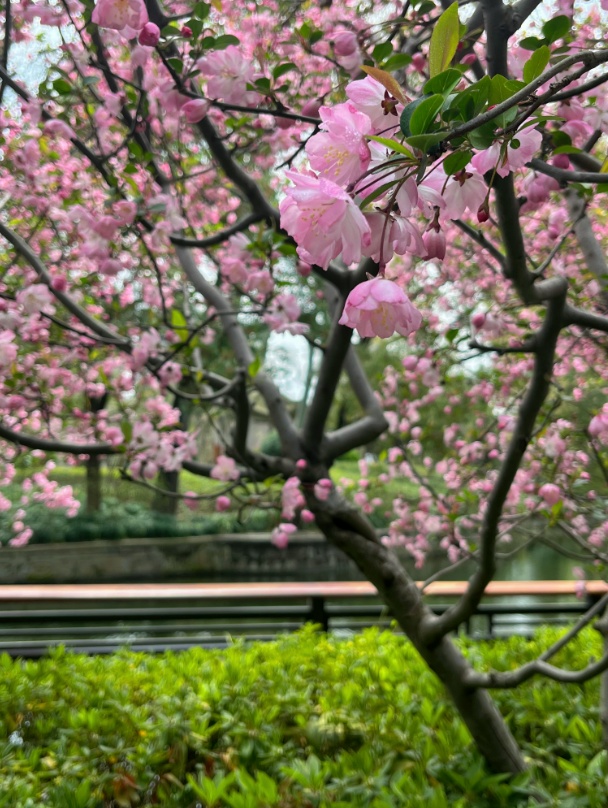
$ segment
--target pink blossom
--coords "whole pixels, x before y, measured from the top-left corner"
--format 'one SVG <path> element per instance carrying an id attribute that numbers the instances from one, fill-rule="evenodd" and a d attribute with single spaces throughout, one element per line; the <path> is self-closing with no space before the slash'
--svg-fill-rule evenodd
<path id="1" fill-rule="evenodd" d="M 343 186 L 356 182 L 367 169 L 371 160 L 371 154 L 365 135 L 371 133 L 372 128 L 370 119 L 350 102 L 330 107 L 321 107 L 320 114 L 322 122 L 322 131 L 308 140 L 306 150 L 311 166 L 323 177 Z"/>
<path id="2" fill-rule="evenodd" d="M 233 459 L 223 455 L 219 455 L 216 460 L 216 463 L 211 470 L 210 475 L 211 478 L 225 482 L 237 480 L 239 477 L 239 472 Z"/>
<path id="3" fill-rule="evenodd" d="M 250 61 L 245 58 L 236 46 L 231 45 L 220 51 L 214 51 L 207 56 L 198 60 L 197 67 L 203 74 L 210 77 L 207 83 L 207 95 L 211 98 L 220 98 L 231 104 L 240 104 L 247 103 L 250 99 L 245 86 L 253 80 L 253 67 Z"/>
<path id="4" fill-rule="evenodd" d="M 331 491 L 333 485 L 331 480 L 327 478 L 322 478 L 315 484 L 314 489 L 314 493 L 316 498 L 321 501 L 325 501 L 329 498 Z"/>
<path id="5" fill-rule="evenodd" d="M 551 483 L 547 483 L 540 487 L 538 492 L 540 497 L 544 500 L 545 504 L 551 507 L 561 501 L 562 495 L 560 488 L 556 485 Z"/>
<path id="6" fill-rule="evenodd" d="M 135 202 L 128 200 L 120 200 L 114 204 L 112 210 L 119 223 L 125 225 L 131 225 L 135 219 L 137 212 L 137 205 Z"/>
<path id="7" fill-rule="evenodd" d="M 398 117 L 403 108 L 396 100 L 389 97 L 387 92 L 383 86 L 369 75 L 363 79 L 351 82 L 345 88 L 347 95 L 351 102 L 370 119 L 374 132 L 384 131 L 388 127 L 398 125 Z"/>
<path id="8" fill-rule="evenodd" d="M 299 323 L 298 320 L 301 314 L 301 309 L 296 297 L 292 294 L 288 293 L 280 293 L 272 300 L 269 310 L 265 313 L 263 318 L 269 328 L 277 333 L 303 334 L 310 328 L 307 324 Z"/>
<path id="9" fill-rule="evenodd" d="M 299 255 L 303 260 L 327 269 L 330 261 L 341 253 L 345 263 L 349 264 L 361 260 L 362 248 L 371 244 L 371 234 L 369 226 L 362 213 L 347 193 L 337 185 L 329 180 L 287 170 L 286 174 L 295 186 L 287 189 L 286 195 L 280 204 L 281 225 L 297 242 Z"/>
<path id="10" fill-rule="evenodd" d="M 160 28 L 155 23 L 147 22 L 140 31 L 138 41 L 140 45 L 145 46 L 155 47 L 158 43 L 160 39 Z"/>
<path id="11" fill-rule="evenodd" d="M 16 301 L 23 309 L 24 313 L 28 315 L 44 311 L 51 314 L 54 310 L 52 294 L 45 284 L 34 284 L 19 291 L 16 296 Z"/>
<path id="12" fill-rule="evenodd" d="M 346 301 L 340 324 L 356 329 L 362 338 L 376 336 L 387 338 L 396 332 L 404 336 L 416 331 L 421 325 L 422 319 L 421 315 L 398 285 L 392 281 L 382 278 L 376 278 L 357 285 L 350 293 Z"/>
<path id="13" fill-rule="evenodd" d="M 302 509 L 300 516 L 302 520 L 305 524 L 309 524 L 315 521 L 315 518 L 313 513 L 307 509 Z"/>
<path id="14" fill-rule="evenodd" d="M 300 480 L 296 477 L 291 477 L 286 480 L 281 493 L 282 509 L 281 514 L 282 518 L 290 520 L 295 519 L 296 513 L 305 503 L 305 499 L 300 490 Z"/>
<path id="15" fill-rule="evenodd" d="M 182 373 L 180 365 L 175 362 L 168 362 L 162 365 L 158 371 L 158 377 L 163 387 L 176 384 L 182 379 Z"/>
<path id="16" fill-rule="evenodd" d="M 16 359 L 17 358 L 18 348 L 14 341 L 15 337 L 15 333 L 9 330 L 0 331 L 0 370 L 3 371 L 9 368 Z"/>
<path id="17" fill-rule="evenodd" d="M 445 204 L 444 215 L 453 219 L 459 218 L 467 209 L 472 213 L 476 213 L 486 198 L 488 189 L 482 176 L 476 171 L 464 169 L 448 179 L 443 194 Z"/>
<path id="18" fill-rule="evenodd" d="M 224 495 L 220 495 L 222 496 L 217 497 L 215 507 L 218 512 L 223 512 L 229 510 L 231 506 L 231 502 L 230 498 Z"/>
<path id="19" fill-rule="evenodd" d="M 148 20 L 148 14 L 143 0 L 99 0 L 95 6 L 91 18 L 93 22 L 103 28 L 122 30 L 128 27 L 136 31 L 141 30 Z"/>
<path id="20" fill-rule="evenodd" d="M 279 549 L 285 549 L 288 544 L 290 536 L 298 530 L 295 525 L 287 523 L 281 523 L 278 527 L 273 530 L 271 534 L 271 542 Z"/>
<path id="21" fill-rule="evenodd" d="M 511 172 L 526 165 L 538 151 L 542 142 L 542 134 L 537 130 L 529 127 L 518 132 L 508 142 L 505 149 L 498 142 L 491 145 L 488 149 L 481 151 L 472 158 L 471 165 L 482 174 L 495 169 L 499 176 L 505 177 Z"/>
<path id="22" fill-rule="evenodd" d="M 207 115 L 209 108 L 209 102 L 203 99 L 193 99 L 183 104 L 180 111 L 188 123 L 196 123 L 203 119 Z"/>

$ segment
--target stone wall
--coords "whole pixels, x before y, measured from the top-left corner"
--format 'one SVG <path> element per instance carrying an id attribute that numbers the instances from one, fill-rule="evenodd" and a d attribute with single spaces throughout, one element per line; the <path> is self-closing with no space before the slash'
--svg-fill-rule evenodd
<path id="1" fill-rule="evenodd" d="M 278 550 L 265 534 L 243 534 L 163 539 L 134 539 L 26 546 L 22 548 L 0 548 L 0 584 L 122 582 L 155 582 L 176 580 L 193 581 L 286 580 L 353 580 L 362 578 L 354 564 L 337 549 L 328 544 L 322 536 L 312 533 L 300 533 L 295 536 L 286 550 Z"/>

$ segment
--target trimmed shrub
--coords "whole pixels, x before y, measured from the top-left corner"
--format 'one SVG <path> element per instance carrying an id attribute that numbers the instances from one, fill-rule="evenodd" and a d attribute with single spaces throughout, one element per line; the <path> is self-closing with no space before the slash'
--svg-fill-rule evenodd
<path id="1" fill-rule="evenodd" d="M 223 651 L 194 650 L 153 656 L 125 651 L 108 657 L 75 656 L 60 650 L 37 662 L 19 662 L 0 656 L 0 736 L 3 740 L 0 808 L 124 808 L 154 806 L 169 808 L 270 808 L 341 808 L 353 806 L 376 808 L 494 808 L 530 805 L 588 808 L 604 806 L 608 772 L 597 713 L 598 682 L 570 688 L 538 678 L 513 692 L 498 692 L 496 699 L 530 764 L 529 773 L 514 779 L 488 774 L 463 725 L 441 687 L 406 640 L 389 632 L 369 631 L 339 639 L 308 629 L 267 644 L 235 645 Z M 530 642 L 518 637 L 486 644 L 463 641 L 464 650 L 482 667 L 508 668 L 534 658 L 558 635 L 547 629 Z M 574 668 L 602 650 L 596 633 L 589 631 L 560 655 L 559 663 Z"/>

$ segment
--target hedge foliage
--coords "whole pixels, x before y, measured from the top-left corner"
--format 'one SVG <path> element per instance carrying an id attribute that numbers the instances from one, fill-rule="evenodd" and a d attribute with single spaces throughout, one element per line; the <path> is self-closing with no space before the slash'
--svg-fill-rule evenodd
<path id="1" fill-rule="evenodd" d="M 605 808 L 608 785 L 607 753 L 602 749 L 598 716 L 598 682 L 572 688 L 537 679 L 516 691 L 496 694 L 500 707 L 531 765 L 529 773 L 515 780 L 488 774 L 466 731 L 438 683 L 405 639 L 376 629 L 341 639 L 308 629 L 267 644 L 236 645 L 224 651 L 195 650 L 154 656 L 125 651 L 108 657 L 81 657 L 59 650 L 41 661 L 19 662 L 0 656 L 0 808 L 127 808 L 149 806 L 180 808 L 318 808 L 423 806 L 427 808 L 494 808 L 527 805 L 567 808 Z M 466 641 L 465 649 L 481 667 L 508 668 L 532 658 L 557 635 L 547 629 L 532 641 L 516 638 L 484 645 Z M 601 651 L 597 637 L 590 630 L 558 660 L 574 668 Z"/>

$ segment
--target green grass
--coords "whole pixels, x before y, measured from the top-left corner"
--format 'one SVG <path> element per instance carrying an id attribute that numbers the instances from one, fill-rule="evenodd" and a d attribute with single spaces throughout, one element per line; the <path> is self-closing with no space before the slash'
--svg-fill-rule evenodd
<path id="1" fill-rule="evenodd" d="M 199 650 L 155 656 L 125 652 L 106 657 L 73 656 L 60 650 L 37 662 L 19 662 L 0 656 L 0 808 L 146 808 L 244 807 L 360 808 L 496 808 L 528 805 L 565 808 L 605 808 L 608 771 L 598 718 L 599 681 L 568 688 L 539 678 L 512 692 L 498 692 L 497 702 L 530 765 L 528 774 L 510 781 L 489 774 L 443 689 L 407 641 L 391 633 L 372 630 L 341 640 L 308 629 L 267 644 L 240 645 L 218 652 Z M 529 642 L 518 637 L 485 645 L 467 641 L 463 647 L 480 668 L 505 669 L 532 659 L 557 636 L 548 629 Z M 578 668 L 592 655 L 602 653 L 597 632 L 588 631 L 561 655 L 560 663 Z M 540 801 L 528 800 L 533 787 Z"/>

